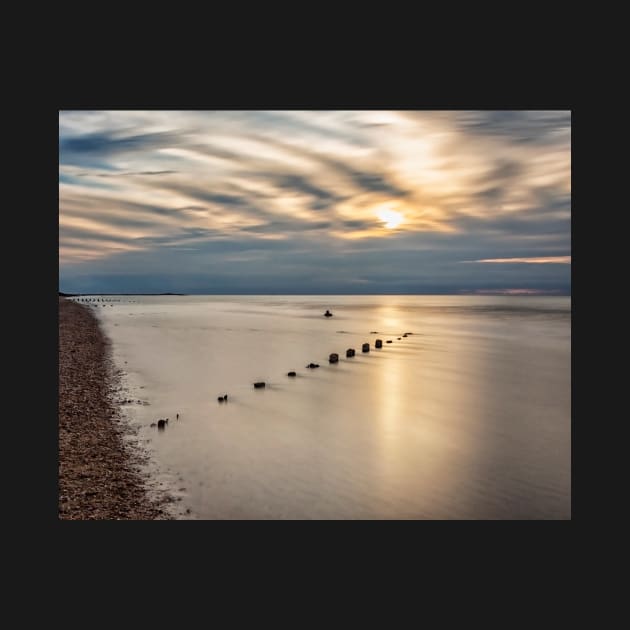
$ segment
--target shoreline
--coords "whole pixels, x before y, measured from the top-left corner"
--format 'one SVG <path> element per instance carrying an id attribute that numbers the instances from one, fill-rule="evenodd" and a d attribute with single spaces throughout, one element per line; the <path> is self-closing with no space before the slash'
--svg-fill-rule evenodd
<path id="1" fill-rule="evenodd" d="M 173 518 L 167 510 L 167 497 L 153 497 L 141 471 L 146 456 L 127 442 L 123 435 L 131 430 L 123 421 L 115 399 L 115 387 L 117 375 L 112 365 L 110 344 L 93 313 L 86 307 L 59 296 L 59 318 L 58 475 L 59 492 L 58 517 L 63 520 L 169 520 Z"/>

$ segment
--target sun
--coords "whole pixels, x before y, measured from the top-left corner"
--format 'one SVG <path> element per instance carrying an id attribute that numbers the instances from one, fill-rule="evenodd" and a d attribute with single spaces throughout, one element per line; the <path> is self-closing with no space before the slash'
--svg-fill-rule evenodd
<path id="1" fill-rule="evenodd" d="M 397 227 L 403 222 L 404 218 L 402 214 L 396 211 L 389 209 L 382 209 L 377 212 L 377 216 L 385 223 L 385 228 L 392 229 Z"/>

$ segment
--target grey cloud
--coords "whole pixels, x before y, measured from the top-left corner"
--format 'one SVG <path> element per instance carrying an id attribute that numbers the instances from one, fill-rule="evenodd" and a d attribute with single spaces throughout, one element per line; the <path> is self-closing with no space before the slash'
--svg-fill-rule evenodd
<path id="1" fill-rule="evenodd" d="M 66 239 L 79 239 L 87 242 L 94 241 L 96 242 L 105 240 L 110 241 L 117 241 L 121 243 L 128 242 L 128 238 L 121 235 L 104 235 L 98 232 L 92 230 L 88 230 L 84 228 L 65 226 L 60 226 L 59 233 L 59 240 L 61 244 L 66 244 Z"/>
<path id="2" fill-rule="evenodd" d="M 405 197 L 409 192 L 400 188 L 388 181 L 386 176 L 380 174 L 365 172 L 347 167 L 338 169 L 343 171 L 360 187 L 367 191 L 374 192 L 382 192 L 397 197 Z"/>
<path id="3" fill-rule="evenodd" d="M 472 112 L 458 112 L 455 117 L 458 128 L 465 133 L 488 137 L 499 137 L 518 144 L 543 144 L 557 141 L 559 132 L 565 137 L 570 133 L 571 117 L 570 112 L 562 111 L 476 111 Z"/>
<path id="4" fill-rule="evenodd" d="M 119 177 L 142 176 L 149 176 L 173 174 L 177 173 L 180 171 L 172 170 L 161 170 L 159 171 L 150 171 L 128 172 L 99 173 L 91 173 L 89 172 L 76 174 L 80 177 L 90 177 L 113 178 Z"/>
<path id="5" fill-rule="evenodd" d="M 477 190 L 471 190 L 471 195 L 482 201 L 493 205 L 502 200 L 511 189 L 522 185 L 523 180 L 525 177 L 525 166 L 522 164 L 513 160 L 501 159 L 491 162 L 487 171 L 477 178 L 477 184 L 482 187 Z"/>
<path id="6" fill-rule="evenodd" d="M 257 233 L 264 234 L 282 232 L 289 233 L 297 232 L 304 233 L 323 230 L 330 228 L 332 224 L 330 221 L 306 222 L 299 220 L 272 220 L 260 225 L 249 226 L 245 226 L 240 230 L 250 233 Z"/>
<path id="7" fill-rule="evenodd" d="M 292 190 L 308 194 L 322 201 L 332 203 L 338 199 L 337 195 L 329 191 L 314 185 L 307 177 L 295 174 L 280 174 L 271 177 L 276 185 L 284 189 Z"/>
<path id="8" fill-rule="evenodd" d="M 209 203 L 223 206 L 240 207 L 245 207 L 250 205 L 250 200 L 244 195 L 239 194 L 237 195 L 218 191 L 198 185 L 182 182 L 176 182 L 170 181 L 166 183 L 160 182 L 156 187 L 166 190 L 182 194 L 197 200 L 200 200 Z M 186 206 L 187 208 L 200 206 Z"/>
<path id="9" fill-rule="evenodd" d="M 176 212 L 173 208 L 156 204 L 142 203 L 92 195 L 86 198 L 70 193 L 65 193 L 60 201 L 61 213 L 69 215 L 82 215 L 102 220 L 115 220 L 109 210 L 113 209 L 120 210 L 125 210 L 129 212 L 128 221 L 139 221 L 143 223 L 156 219 L 156 215 L 160 217 L 171 216 Z"/>
<path id="10" fill-rule="evenodd" d="M 360 230 L 365 230 L 376 226 L 381 224 L 381 222 L 376 220 L 343 220 L 341 223 L 342 226 L 349 229 Z"/>
<path id="11" fill-rule="evenodd" d="M 379 192 L 402 198 L 408 195 L 409 191 L 400 187 L 391 181 L 391 176 L 385 171 L 377 171 L 366 166 L 359 167 L 310 149 L 299 147 L 277 139 L 262 138 L 258 135 L 251 135 L 253 139 L 264 140 L 270 145 L 325 167 L 341 175 L 365 192 Z"/>
<path id="12" fill-rule="evenodd" d="M 570 290 L 569 265 L 537 265 L 545 269 L 525 270 L 523 265 L 498 265 L 491 269 L 481 265 L 458 265 L 448 258 L 436 257 L 432 252 L 394 251 L 358 255 L 338 254 L 332 251 L 302 251 L 300 243 L 275 242 L 266 249 L 256 248 L 256 255 L 252 258 L 253 250 L 241 249 L 242 244 L 216 242 L 211 249 L 193 253 L 174 249 L 158 253 L 132 252 L 109 259 L 107 264 L 95 266 L 90 278 L 92 282 L 106 282 L 120 290 L 146 276 L 159 291 L 174 291 L 212 293 L 302 293 L 306 287 L 309 292 L 338 293 L 356 293 L 457 292 L 468 287 L 496 288 L 534 285 L 542 288 Z M 71 283 L 75 277 L 72 269 L 65 269 L 64 275 Z M 240 250 L 249 254 L 241 258 L 225 256 Z M 116 272 L 133 269 L 135 273 L 118 277 Z"/>
<path id="13" fill-rule="evenodd" d="M 489 202 L 496 202 L 503 198 L 505 192 L 503 187 L 499 186 L 490 186 L 492 187 L 485 188 L 473 194 L 478 197 Z"/>
<path id="14" fill-rule="evenodd" d="M 570 265 L 537 265 L 546 269 L 525 269 L 528 265 L 498 265 L 501 269 L 488 269 L 489 265 L 461 265 L 460 261 L 486 258 L 527 257 L 545 255 L 567 255 L 557 242 L 545 243 L 536 238 L 528 247 L 518 236 L 508 234 L 503 242 L 485 234 L 435 234 L 419 240 L 417 235 L 403 233 L 391 239 L 372 238 L 359 242 L 348 242 L 339 247 L 320 239 L 312 240 L 305 233 L 294 232 L 292 238 L 283 240 L 247 240 L 245 233 L 233 239 L 218 231 L 189 229 L 181 232 L 176 240 L 165 237 L 143 239 L 146 250 L 118 254 L 98 263 L 87 262 L 80 267 L 64 266 L 61 276 L 69 282 L 79 282 L 78 274 L 91 270 L 92 282 L 107 282 L 121 291 L 146 274 L 158 291 L 229 293 L 259 293 L 263 292 L 296 293 L 307 291 L 327 293 L 386 292 L 455 292 L 472 287 L 480 288 L 534 286 L 544 289 L 570 291 Z M 207 239 L 195 244 L 195 251 L 184 250 L 186 237 Z M 134 270 L 134 274 L 124 275 L 114 282 L 117 273 L 125 274 L 125 270 Z M 282 225 L 288 233 L 290 226 Z"/>
<path id="15" fill-rule="evenodd" d="M 203 212 L 207 212 L 208 208 L 206 206 L 202 206 L 190 205 L 192 206 L 187 206 L 177 207 L 176 210 L 182 211 Z"/>
<path id="16" fill-rule="evenodd" d="M 385 127 L 390 126 L 390 123 L 373 123 L 356 121 L 354 124 L 358 127 L 363 128 L 374 128 Z"/>
<path id="17" fill-rule="evenodd" d="M 319 139 L 323 138 L 343 141 L 353 146 L 362 147 L 369 146 L 360 135 L 352 132 L 350 126 L 345 129 L 330 129 L 325 125 L 308 122 L 301 118 L 297 118 L 293 112 L 252 112 L 253 118 L 258 124 L 252 126 L 254 130 L 248 137 L 265 138 L 260 134 L 259 129 L 273 129 L 274 134 L 280 132 L 281 136 L 290 137 L 300 135 Z"/>
<path id="18" fill-rule="evenodd" d="M 521 163 L 512 160 L 500 159 L 493 162 L 489 170 L 480 177 L 479 181 L 482 183 L 488 183 L 505 185 L 513 181 L 524 174 L 525 170 L 525 166 Z"/>
<path id="19" fill-rule="evenodd" d="M 244 160 L 243 156 L 233 151 L 207 144 L 201 145 L 197 143 L 193 143 L 186 146 L 187 149 L 205 156 L 217 158 L 233 162 L 240 162 Z"/>
<path id="20" fill-rule="evenodd" d="M 452 222 L 461 232 L 470 236 L 476 234 L 513 236 L 517 234 L 520 240 L 530 237 L 552 236 L 561 236 L 566 241 L 570 241 L 571 222 L 569 217 L 559 218 L 552 218 L 547 216 L 537 208 L 530 211 L 523 210 L 516 214 L 505 214 L 486 217 L 475 217 L 462 215 L 456 220 Z"/>
<path id="21" fill-rule="evenodd" d="M 293 192 L 311 197 L 309 206 L 312 210 L 319 211 L 333 209 L 335 204 L 344 200 L 347 197 L 336 191 L 327 189 L 314 184 L 307 176 L 294 173 L 276 173 L 270 172 L 266 173 L 251 174 L 252 176 L 272 184 L 279 189 L 283 191 Z"/>
<path id="22" fill-rule="evenodd" d="M 146 133 L 127 135 L 119 133 L 109 133 L 101 132 L 76 136 L 62 137 L 59 143 L 60 155 L 66 155 L 95 154 L 106 155 L 130 151 L 136 151 L 153 149 L 180 143 L 182 138 L 177 134 L 172 132 Z"/>

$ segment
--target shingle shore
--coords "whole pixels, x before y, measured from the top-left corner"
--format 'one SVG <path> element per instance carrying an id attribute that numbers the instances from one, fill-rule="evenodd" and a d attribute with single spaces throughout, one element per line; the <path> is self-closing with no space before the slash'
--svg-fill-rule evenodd
<path id="1" fill-rule="evenodd" d="M 89 308 L 60 297 L 59 304 L 59 518 L 75 520 L 90 519 L 117 520 L 121 519 L 150 520 L 170 518 L 162 505 L 148 495 L 139 470 L 142 455 L 125 445 L 123 437 L 125 428 L 112 397 L 115 377 L 109 356 L 109 343 Z"/>

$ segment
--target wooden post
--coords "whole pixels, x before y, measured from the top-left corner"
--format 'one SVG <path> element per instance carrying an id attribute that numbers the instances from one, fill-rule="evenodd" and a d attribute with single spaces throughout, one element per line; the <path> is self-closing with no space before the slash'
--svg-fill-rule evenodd
<path id="1" fill-rule="evenodd" d="M 362 346 L 362 352 L 364 352 L 365 353 L 370 351 L 370 344 L 368 343 L 364 343 Z"/>

